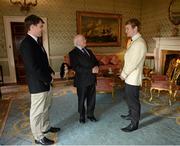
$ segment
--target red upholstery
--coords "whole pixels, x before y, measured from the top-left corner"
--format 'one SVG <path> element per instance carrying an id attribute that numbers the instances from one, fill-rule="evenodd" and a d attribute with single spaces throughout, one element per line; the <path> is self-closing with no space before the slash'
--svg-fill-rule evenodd
<path id="1" fill-rule="evenodd" d="M 171 87 L 175 89 L 176 89 L 176 85 L 174 84 L 172 84 L 168 81 L 155 81 L 151 83 L 151 85 L 153 88 L 164 89 L 169 89 Z M 170 87 L 170 85 L 171 85 L 171 86 Z"/>
<path id="2" fill-rule="evenodd" d="M 156 74 L 154 75 L 155 74 L 151 75 L 152 80 L 155 81 L 161 81 L 168 80 L 168 77 L 165 75 Z"/>
<path id="3" fill-rule="evenodd" d="M 98 77 L 97 80 L 96 90 L 98 91 L 107 92 L 112 92 L 113 88 L 113 82 L 112 78 L 102 77 Z"/>
<path id="4" fill-rule="evenodd" d="M 114 92 L 113 79 L 112 78 L 104 77 L 97 77 L 97 80 L 96 91 L 102 93 L 111 93 L 112 95 L 112 99 L 114 102 Z"/>
<path id="5" fill-rule="evenodd" d="M 120 61 L 118 57 L 117 56 L 113 56 L 111 60 L 110 59 L 110 63 L 116 65 L 120 63 Z"/>
<path id="6" fill-rule="evenodd" d="M 106 65 L 108 64 L 110 60 L 107 56 L 104 56 L 99 60 L 101 64 Z"/>
<path id="7" fill-rule="evenodd" d="M 120 59 L 119 59 L 117 55 L 113 54 L 115 55 L 98 55 L 100 54 L 96 55 L 97 60 L 100 62 L 100 67 L 99 65 L 100 72 L 108 71 L 109 67 L 110 68 L 113 70 L 111 71 L 116 70 L 120 70 L 118 69 L 122 68 L 122 63 Z"/>

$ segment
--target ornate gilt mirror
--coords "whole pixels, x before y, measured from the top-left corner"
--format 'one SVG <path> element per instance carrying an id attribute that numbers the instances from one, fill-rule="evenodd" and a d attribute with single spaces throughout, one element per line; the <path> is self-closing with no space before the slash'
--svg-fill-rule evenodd
<path id="1" fill-rule="evenodd" d="M 169 7 L 169 18 L 171 22 L 175 25 L 179 25 L 180 23 L 180 0 L 171 0 Z"/>

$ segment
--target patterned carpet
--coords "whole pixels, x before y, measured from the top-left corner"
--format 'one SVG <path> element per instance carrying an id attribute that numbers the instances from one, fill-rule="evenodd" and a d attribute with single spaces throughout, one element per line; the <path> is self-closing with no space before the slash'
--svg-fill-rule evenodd
<path id="1" fill-rule="evenodd" d="M 153 93 L 153 97 L 154 97 L 152 101 L 151 102 L 149 101 L 150 95 L 150 93 L 148 92 L 141 92 L 141 100 L 142 102 L 147 104 L 152 105 L 152 107 L 150 111 L 153 114 L 157 116 L 159 116 L 171 118 L 179 118 L 180 116 L 180 103 L 177 99 L 177 101 L 173 101 L 171 107 L 168 102 L 169 96 L 167 92 L 162 92 L 158 98 L 157 93 Z M 179 97 L 179 93 L 177 97 L 178 99 Z M 176 123 L 179 124 L 179 122 Z M 176 121 L 178 121 L 177 119 Z"/>
<path id="2" fill-rule="evenodd" d="M 11 104 L 11 100 L 9 99 L 5 99 L 7 100 L 0 100 L 0 112 L 1 110 L 0 115 L 0 136 L 1 136 L 6 122 L 8 115 Z"/>
<path id="3" fill-rule="evenodd" d="M 59 82 L 54 85 L 53 92 L 53 103 L 51 111 L 51 115 L 52 125 L 58 126 L 62 129 L 60 133 L 54 134 L 49 134 L 46 136 L 54 140 L 55 140 L 57 145 L 95 145 L 121 144 L 140 145 L 153 144 L 168 145 L 173 144 L 175 145 L 180 144 L 179 134 L 180 136 L 180 127 L 178 124 L 180 123 L 179 102 L 175 103 L 170 107 L 168 105 L 166 101 L 166 94 L 161 95 L 161 99 L 155 99 L 151 102 L 148 101 L 149 97 L 149 93 L 141 92 L 142 111 L 139 130 L 132 133 L 123 133 L 120 129 L 128 124 L 130 122 L 125 121 L 120 118 L 120 115 L 127 113 L 127 106 L 123 99 L 124 95 L 123 90 L 118 89 L 116 93 L 116 102 L 113 104 L 111 94 L 97 94 L 97 98 L 96 111 L 95 113 L 99 120 L 96 124 L 89 121 L 83 125 L 79 124 L 78 120 L 79 116 L 77 112 L 77 99 L 76 92 L 75 88 L 71 86 L 72 82 L 67 82 L 63 83 Z M 14 89 L 14 93 L 8 94 L 8 88 L 4 94 L 4 98 L 8 99 L 9 96 L 12 100 L 12 104 L 5 127 L 4 131 L 0 139 L 0 145 L 30 145 L 34 144 L 34 140 L 31 133 L 29 123 L 29 117 L 30 97 L 28 93 L 26 87 L 19 87 L 17 93 Z M 161 100 L 164 102 L 156 102 L 156 100 Z"/>

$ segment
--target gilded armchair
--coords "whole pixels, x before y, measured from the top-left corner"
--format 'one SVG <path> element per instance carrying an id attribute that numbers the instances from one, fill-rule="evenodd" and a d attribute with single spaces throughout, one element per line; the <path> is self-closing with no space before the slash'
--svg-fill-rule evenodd
<path id="1" fill-rule="evenodd" d="M 149 100 L 150 101 L 152 101 L 153 97 L 152 91 L 155 90 L 159 91 L 158 92 L 158 97 L 159 95 L 159 93 L 162 91 L 167 91 L 169 94 L 168 98 L 169 97 L 168 101 L 169 99 L 169 105 L 173 104 L 172 103 L 172 98 L 175 102 L 176 98 L 176 96 L 178 89 L 179 91 L 178 87 L 179 88 L 177 84 L 177 81 L 180 76 L 180 64 L 177 60 L 175 66 L 175 67 L 172 73 L 172 78 L 171 78 L 168 80 L 161 80 L 157 81 L 159 80 L 152 81 L 150 91 L 151 96 Z"/>
<path id="2" fill-rule="evenodd" d="M 176 63 L 176 59 L 175 58 L 171 60 L 168 67 L 166 74 L 167 75 L 163 75 L 154 73 L 151 74 L 151 80 L 154 81 L 158 81 L 171 80 L 171 78 L 173 74 L 174 68 L 175 70 Z"/>

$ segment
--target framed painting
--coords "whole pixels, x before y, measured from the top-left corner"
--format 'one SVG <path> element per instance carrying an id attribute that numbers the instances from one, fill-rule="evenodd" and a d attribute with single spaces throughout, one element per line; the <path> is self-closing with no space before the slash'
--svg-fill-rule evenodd
<path id="1" fill-rule="evenodd" d="M 122 18 L 120 14 L 102 13 L 92 12 L 78 11 L 76 12 L 77 24 L 77 33 L 79 34 L 83 34 L 86 38 L 87 42 L 87 46 L 120 46 L 121 44 L 121 32 Z"/>

